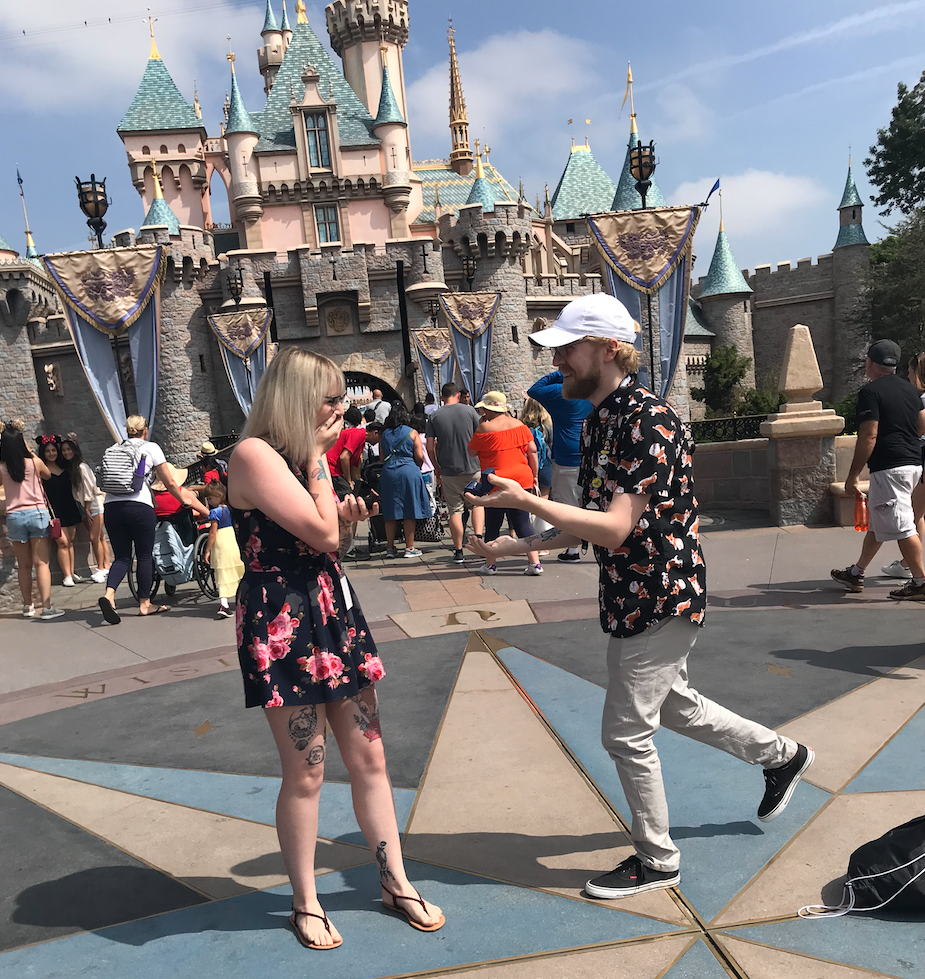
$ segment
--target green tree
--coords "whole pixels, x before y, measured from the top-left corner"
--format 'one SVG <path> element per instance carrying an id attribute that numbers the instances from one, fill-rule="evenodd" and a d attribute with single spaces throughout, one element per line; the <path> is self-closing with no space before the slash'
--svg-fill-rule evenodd
<path id="1" fill-rule="evenodd" d="M 906 358 L 925 351 L 925 208 L 920 208 L 893 228 L 890 236 L 871 247 L 871 267 L 867 276 L 863 307 L 858 313 L 869 322 L 872 339 L 888 337 L 899 343 Z"/>
<path id="2" fill-rule="evenodd" d="M 734 414 L 741 397 L 740 386 L 752 363 L 751 358 L 741 356 L 734 345 L 720 345 L 708 356 L 705 367 L 703 388 L 692 388 L 691 393 L 696 400 L 705 402 L 712 415 L 720 417 Z"/>
<path id="3" fill-rule="evenodd" d="M 911 90 L 901 81 L 898 85 L 898 97 L 889 126 L 878 130 L 878 143 L 870 148 L 870 155 L 864 161 L 870 181 L 879 191 L 872 201 L 882 209 L 881 214 L 887 215 L 895 208 L 907 216 L 925 201 L 925 72 L 921 78 Z"/>

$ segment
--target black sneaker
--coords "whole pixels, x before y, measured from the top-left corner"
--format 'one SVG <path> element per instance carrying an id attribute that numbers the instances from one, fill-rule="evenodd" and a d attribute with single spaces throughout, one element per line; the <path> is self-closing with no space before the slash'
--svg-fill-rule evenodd
<path id="1" fill-rule="evenodd" d="M 803 745 L 798 745 L 797 752 L 789 762 L 778 768 L 764 770 L 766 785 L 765 793 L 758 809 L 757 816 L 760 821 L 769 822 L 775 819 L 787 806 L 800 779 L 813 762 L 815 756 L 813 750 Z"/>
<path id="2" fill-rule="evenodd" d="M 846 589 L 851 592 L 858 593 L 862 592 L 864 587 L 864 572 L 854 576 L 850 566 L 845 569 L 835 569 L 831 570 L 830 574 L 833 579 L 845 585 Z"/>
<path id="3" fill-rule="evenodd" d="M 465 560 L 465 555 L 463 549 L 455 549 L 452 560 L 456 564 L 464 564 Z"/>
<path id="4" fill-rule="evenodd" d="M 911 580 L 906 582 L 902 588 L 890 591 L 888 596 L 892 599 L 899 601 L 904 600 L 921 601 L 925 601 L 925 585 L 917 585 Z"/>
<path id="5" fill-rule="evenodd" d="M 611 872 L 588 881 L 584 889 L 589 896 L 600 899 L 619 899 L 654 890 L 673 887 L 680 885 L 680 871 L 664 872 L 646 867 L 635 854 L 626 859 Z"/>
<path id="6" fill-rule="evenodd" d="M 557 556 L 557 560 L 564 563 L 576 563 L 581 561 L 581 556 L 579 552 L 572 553 L 568 551 L 562 551 Z"/>

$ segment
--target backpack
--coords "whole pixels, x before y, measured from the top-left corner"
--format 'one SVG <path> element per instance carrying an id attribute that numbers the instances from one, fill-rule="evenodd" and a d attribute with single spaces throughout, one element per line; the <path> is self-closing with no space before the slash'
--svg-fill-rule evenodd
<path id="1" fill-rule="evenodd" d="M 538 459 L 538 469 L 542 470 L 546 465 L 548 457 L 548 450 L 544 435 L 541 428 L 537 428 L 531 429 L 537 449 Z"/>
<path id="2" fill-rule="evenodd" d="M 103 492 L 115 495 L 128 495 L 138 492 L 145 483 L 146 458 L 142 450 L 134 445 L 127 439 L 108 448 L 104 453 L 102 461 L 96 470 L 97 482 L 99 487 Z"/>
<path id="3" fill-rule="evenodd" d="M 850 912 L 874 912 L 889 906 L 889 913 L 911 913 L 920 915 L 925 913 L 925 816 L 919 816 L 900 826 L 892 829 L 876 840 L 864 844 L 851 854 L 842 904 L 836 908 L 813 906 L 799 909 L 801 917 L 823 917 L 844 915 Z"/>

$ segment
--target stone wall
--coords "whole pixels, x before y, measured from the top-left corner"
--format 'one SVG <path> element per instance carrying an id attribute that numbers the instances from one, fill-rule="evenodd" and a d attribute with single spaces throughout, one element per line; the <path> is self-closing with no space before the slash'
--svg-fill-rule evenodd
<path id="1" fill-rule="evenodd" d="M 768 471 L 768 439 L 761 438 L 731 442 L 697 444 L 693 459 L 695 493 L 702 510 L 743 509 L 768 510 L 770 498 Z"/>
<path id="2" fill-rule="evenodd" d="M 779 526 L 800 525 L 827 525 L 833 522 L 833 504 L 829 489 L 831 483 L 836 481 L 836 452 L 834 436 L 771 439 L 768 451 L 768 466 L 772 504 L 770 514 L 772 522 Z"/>

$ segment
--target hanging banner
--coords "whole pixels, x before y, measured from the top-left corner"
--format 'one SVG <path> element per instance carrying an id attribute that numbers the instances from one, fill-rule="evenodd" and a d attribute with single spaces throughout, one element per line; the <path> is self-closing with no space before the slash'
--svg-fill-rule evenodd
<path id="1" fill-rule="evenodd" d="M 422 377 L 427 392 L 433 394 L 439 399 L 442 385 L 453 380 L 456 365 L 451 338 L 448 331 L 438 327 L 412 331 L 412 335 L 420 364 Z"/>
<path id="2" fill-rule="evenodd" d="M 587 219 L 589 230 L 607 268 L 610 293 L 623 302 L 636 320 L 641 320 L 641 296 L 657 296 L 657 319 L 660 345 L 658 394 L 668 397 L 680 358 L 690 286 L 691 253 L 694 235 L 701 213 L 700 208 L 684 206 L 656 208 L 591 215 Z M 646 385 L 652 381 L 640 367 L 640 381 Z M 636 346 L 641 350 L 641 334 Z"/>
<path id="3" fill-rule="evenodd" d="M 260 307 L 213 314 L 208 317 L 209 325 L 218 342 L 226 372 L 235 397 L 246 417 L 249 413 L 258 384 L 274 351 L 269 351 L 267 342 L 269 327 L 273 313 L 271 309 Z"/>
<path id="4" fill-rule="evenodd" d="M 123 396 L 124 381 L 121 385 L 116 361 L 131 363 L 138 413 L 144 416 L 154 431 L 158 389 L 160 305 L 160 287 L 166 266 L 161 246 L 142 246 L 46 255 L 44 261 L 64 308 L 67 325 L 91 389 L 114 439 L 125 439 L 127 412 Z"/>
<path id="5" fill-rule="evenodd" d="M 501 293 L 451 293 L 440 296 L 441 305 L 450 323 L 450 336 L 463 385 L 470 393 L 473 403 L 481 399 L 487 387 L 491 362 L 493 321 L 501 299 Z"/>

